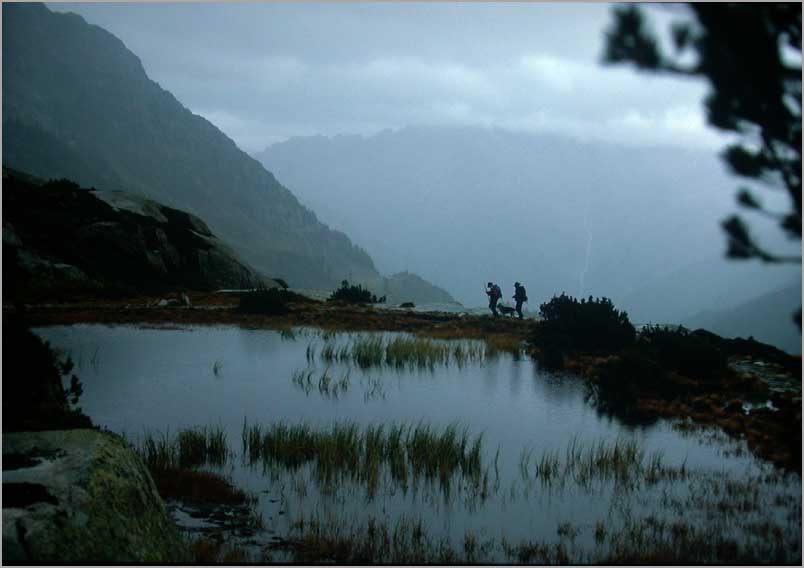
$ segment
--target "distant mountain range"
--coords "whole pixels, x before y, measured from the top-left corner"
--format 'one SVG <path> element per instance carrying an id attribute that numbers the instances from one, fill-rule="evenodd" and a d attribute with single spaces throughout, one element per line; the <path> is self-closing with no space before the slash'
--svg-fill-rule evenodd
<path id="1" fill-rule="evenodd" d="M 368 254 L 342 233 L 322 224 L 311 210 L 300 205 L 295 196 L 216 127 L 180 104 L 170 93 L 148 78 L 139 59 L 115 36 L 73 14 L 55 14 L 40 4 L 3 4 L 3 165 L 44 178 L 69 178 L 81 186 L 136 193 L 200 217 L 249 264 L 266 275 L 285 278 L 292 287 L 336 288 L 343 279 L 369 284 L 378 291 L 389 286 L 400 293 L 388 301 L 409 301 L 401 276 L 383 279 Z M 429 301 L 452 300 L 447 292 L 424 283 Z M 417 282 L 416 297 L 422 296 L 422 282 Z"/>
<path id="2" fill-rule="evenodd" d="M 703 328 L 725 337 L 740 337 L 747 338 L 751 336 L 758 341 L 773 345 L 791 354 L 802 354 L 802 340 L 799 328 L 793 321 L 790 307 L 801 302 L 802 283 L 800 279 L 798 282 L 779 290 L 764 294 L 749 301 L 728 309 L 705 311 L 683 322 L 690 329 Z"/>
<path id="3" fill-rule="evenodd" d="M 484 284 L 493 279 L 511 297 L 515 280 L 526 284 L 531 311 L 562 291 L 575 296 L 608 296 L 637 323 L 679 323 L 706 309 L 724 309 L 780 288 L 801 276 L 801 266 L 773 266 L 725 259 L 726 239 L 719 222 L 738 208 L 734 200 L 736 180 L 728 176 L 717 153 L 664 147 L 633 147 L 597 142 L 583 142 L 560 136 L 475 127 L 413 126 L 368 136 L 355 135 L 299 137 L 271 145 L 255 156 L 291 186 L 302 202 L 314 208 L 324 220 L 343 228 L 365 245 L 381 271 L 396 271 L 402 264 L 429 280 L 452 291 L 465 306 L 485 304 Z M 751 228 L 769 248 L 790 245 L 774 223 L 751 222 Z M 791 315 L 801 302 L 789 305 Z"/>

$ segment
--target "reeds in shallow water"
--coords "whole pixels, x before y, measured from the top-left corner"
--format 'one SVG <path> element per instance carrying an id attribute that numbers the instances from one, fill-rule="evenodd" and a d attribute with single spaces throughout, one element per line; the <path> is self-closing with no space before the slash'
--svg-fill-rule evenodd
<path id="1" fill-rule="evenodd" d="M 308 395 L 316 384 L 320 394 L 325 397 L 337 399 L 343 393 L 347 393 L 350 383 L 350 375 L 348 371 L 345 372 L 338 377 L 330 373 L 330 369 L 326 368 L 319 376 L 314 369 L 299 370 L 294 373 L 292 379 L 294 385 L 302 390 Z"/>
<path id="2" fill-rule="evenodd" d="M 317 355 L 324 363 L 352 363 L 363 369 L 382 367 L 390 367 L 400 369 L 433 369 L 436 365 L 453 363 L 460 366 L 473 362 L 482 362 L 488 353 L 484 344 L 476 341 L 463 341 L 451 342 L 418 337 L 398 336 L 388 339 L 381 335 L 360 335 L 345 343 L 327 342 Z M 314 361 L 316 356 L 316 347 L 310 344 L 306 353 L 308 362 Z"/>
<path id="3" fill-rule="evenodd" d="M 660 452 L 655 452 L 645 459 L 645 451 L 636 440 L 616 440 L 612 443 L 602 439 L 587 446 L 581 443 L 577 438 L 573 438 L 566 447 L 563 461 L 558 450 L 545 450 L 538 459 L 534 459 L 532 447 L 523 449 L 520 458 L 520 475 L 523 480 L 529 480 L 531 475 L 530 462 L 534 461 L 533 478 L 545 485 L 552 485 L 564 486 L 568 480 L 572 480 L 580 488 L 588 488 L 592 482 L 612 480 L 619 485 L 639 483 L 654 483 L 661 479 L 677 479 L 685 476 L 685 469 L 666 467 Z"/>
<path id="4" fill-rule="evenodd" d="M 437 479 L 446 486 L 455 473 L 477 481 L 486 478 L 482 461 L 482 435 L 471 438 L 466 428 L 461 429 L 454 423 L 440 429 L 420 422 L 414 426 L 400 424 L 359 426 L 356 422 L 334 422 L 328 427 L 315 429 L 307 423 L 293 424 L 279 422 L 266 426 L 244 422 L 242 439 L 244 444 L 243 453 L 251 462 L 262 461 L 265 465 L 277 464 L 284 467 L 295 468 L 311 462 L 320 481 L 329 482 L 343 475 L 368 483 L 370 495 L 376 486 L 382 472 L 386 470 L 395 481 L 405 483 L 410 476 Z"/>
<path id="5" fill-rule="evenodd" d="M 225 464 L 229 456 L 226 434 L 222 427 L 216 426 L 209 427 L 205 426 L 179 430 L 174 438 L 169 432 L 161 433 L 146 432 L 141 441 L 134 445 L 135 449 L 143 459 L 150 470 L 161 470 L 192 467 L 208 463 L 218 465 Z"/>

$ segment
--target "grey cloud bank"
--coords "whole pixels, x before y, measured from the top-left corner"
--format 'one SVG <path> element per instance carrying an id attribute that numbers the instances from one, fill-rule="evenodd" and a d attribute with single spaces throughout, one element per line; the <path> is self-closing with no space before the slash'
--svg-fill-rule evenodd
<path id="1" fill-rule="evenodd" d="M 470 125 L 562 134 L 585 140 L 601 140 L 634 145 L 674 145 L 712 149 L 722 147 L 723 137 L 705 127 L 700 102 L 706 88 L 701 82 L 642 76 L 625 69 L 603 67 L 599 63 L 604 28 L 609 20 L 609 4 L 344 3 L 271 3 L 113 4 L 49 4 L 51 10 L 75 12 L 114 33 L 141 58 L 149 75 L 196 113 L 206 117 L 250 153 L 297 135 L 371 134 L 386 128 L 398 129 L 411 124 Z"/>

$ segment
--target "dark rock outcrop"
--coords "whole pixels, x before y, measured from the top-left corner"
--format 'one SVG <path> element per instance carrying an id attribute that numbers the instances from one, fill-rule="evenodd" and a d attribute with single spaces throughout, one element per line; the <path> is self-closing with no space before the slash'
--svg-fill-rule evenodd
<path id="1" fill-rule="evenodd" d="M 143 293 L 187 288 L 198 290 L 253 287 L 268 282 L 217 239 L 201 219 L 134 194 L 83 189 L 66 180 L 38 184 L 4 169 L 3 178 L 3 212 L 4 286 L 11 297 L 57 296 L 85 292 Z"/>
<path id="2" fill-rule="evenodd" d="M 152 479 L 140 458 L 117 436 L 92 430 L 24 432 L 3 435 L 3 563 L 187 563 L 192 560 L 188 548 L 168 515 Z"/>

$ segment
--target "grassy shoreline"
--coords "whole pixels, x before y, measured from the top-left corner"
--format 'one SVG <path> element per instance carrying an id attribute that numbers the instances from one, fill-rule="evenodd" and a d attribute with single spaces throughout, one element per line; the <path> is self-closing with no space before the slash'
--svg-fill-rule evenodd
<path id="1" fill-rule="evenodd" d="M 192 307 L 154 306 L 160 297 L 148 296 L 113 299 L 103 298 L 85 298 L 73 301 L 32 304 L 26 305 L 26 316 L 33 326 L 66 325 L 83 323 L 116 324 L 234 325 L 250 328 L 283 329 L 299 326 L 317 327 L 326 330 L 351 331 L 400 331 L 438 339 L 483 339 L 494 342 L 498 349 L 527 339 L 531 322 L 514 318 L 451 314 L 442 312 L 419 312 L 390 310 L 369 305 L 349 305 L 325 303 L 307 299 L 294 305 L 289 313 L 281 315 L 262 315 L 242 313 L 237 310 L 239 296 L 234 294 L 196 292 L 188 294 Z M 14 306 L 4 304 L 4 314 L 13 312 Z"/>
<path id="2" fill-rule="evenodd" d="M 395 311 L 373 307 L 325 303 L 307 299 L 297 302 L 286 315 L 256 315 L 237 311 L 239 299 L 237 294 L 190 292 L 191 307 L 156 307 L 157 297 L 135 297 L 114 299 L 86 298 L 70 302 L 26 305 L 26 316 L 32 325 L 41 326 L 86 323 L 148 325 L 236 325 L 244 328 L 290 330 L 295 327 L 313 327 L 328 331 L 397 331 L 434 339 L 477 339 L 485 341 L 488 352 L 503 351 L 517 355 L 522 351 L 531 355 L 539 346 L 522 347 L 530 336 L 532 322 L 503 317 Z M 801 472 L 801 445 L 789 441 L 800 440 L 801 423 L 800 366 L 799 375 L 789 377 L 798 387 L 798 393 L 770 393 L 758 376 L 743 372 L 735 380 L 711 385 L 702 391 L 700 381 L 668 401 L 649 392 L 639 392 L 631 410 L 645 417 L 671 419 L 682 427 L 717 428 L 732 437 L 746 440 L 751 451 L 761 458 L 786 468 Z M 571 354 L 565 363 L 565 370 L 585 378 L 593 388 L 600 369 L 612 356 Z M 744 413 L 742 403 L 757 396 L 772 400 L 777 409 L 756 408 Z M 14 310 L 7 304 L 4 308 L 4 318 Z"/>
<path id="3" fill-rule="evenodd" d="M 534 453 L 523 447 L 518 471 L 510 471 L 513 480 L 529 484 L 511 499 L 528 499 L 531 491 L 557 499 L 566 493 L 599 496 L 608 487 L 613 504 L 640 495 L 622 510 L 618 506 L 607 514 L 572 520 L 557 518 L 555 535 L 509 539 L 493 530 L 467 529 L 463 535 L 441 535 L 431 524 L 416 516 L 354 518 L 348 514 L 332 516 L 317 510 L 300 511 L 290 519 L 290 527 L 260 551 L 237 539 L 198 540 L 193 544 L 198 558 L 219 563 L 226 556 L 252 562 L 351 563 L 524 563 L 626 563 L 799 564 L 801 556 L 799 533 L 800 506 L 785 498 L 785 480 L 791 474 L 765 470 L 744 479 L 722 472 L 663 463 L 662 454 L 647 454 L 635 439 L 599 440 L 585 445 L 573 438 L 563 451 Z M 362 427 L 349 421 L 314 427 L 302 422 L 243 423 L 241 460 L 274 464 L 262 473 L 275 484 L 307 475 L 318 480 L 322 499 L 338 500 L 339 489 L 354 497 L 345 480 L 364 488 L 369 501 L 377 495 L 378 467 L 400 475 L 440 476 L 451 472 L 472 478 L 483 469 L 479 436 L 472 444 L 467 431 L 451 425 L 434 429 L 425 424 L 371 425 Z M 156 446 L 159 452 L 143 452 L 147 462 L 178 464 L 184 455 L 196 456 L 214 450 L 204 461 L 215 464 L 217 455 L 237 457 L 237 453 L 219 445 L 220 429 L 199 426 L 173 435 L 146 435 L 144 449 Z M 185 498 L 210 491 L 203 470 L 192 470 L 194 491 Z M 490 489 L 497 496 L 510 492 L 505 486 Z M 448 487 L 438 485 L 431 490 L 447 493 Z M 275 477 L 277 466 L 287 477 Z M 305 475 L 305 464 L 316 463 Z M 307 495 L 307 489 L 289 489 Z M 184 444 L 198 451 L 185 452 Z"/>

